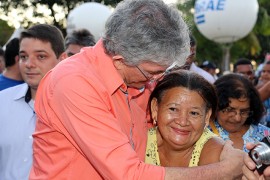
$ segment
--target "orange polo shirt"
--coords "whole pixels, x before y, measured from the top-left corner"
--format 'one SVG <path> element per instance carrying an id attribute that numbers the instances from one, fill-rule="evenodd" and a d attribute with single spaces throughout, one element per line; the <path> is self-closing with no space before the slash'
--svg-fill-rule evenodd
<path id="1" fill-rule="evenodd" d="M 84 48 L 82 52 L 67 59 L 61 62 L 42 79 L 37 92 L 35 104 L 35 108 L 37 115 L 37 122 L 33 145 L 34 155 L 34 160 L 30 175 L 30 179 L 68 179 L 72 180 L 105 179 L 164 179 L 165 173 L 165 169 L 162 167 L 150 165 L 144 163 L 147 135 L 147 125 L 145 109 L 142 105 L 141 101 L 147 101 L 148 95 L 135 89 L 129 88 L 124 84 L 123 80 L 115 68 L 110 57 L 105 54 L 102 41 L 100 41 L 92 48 Z"/>

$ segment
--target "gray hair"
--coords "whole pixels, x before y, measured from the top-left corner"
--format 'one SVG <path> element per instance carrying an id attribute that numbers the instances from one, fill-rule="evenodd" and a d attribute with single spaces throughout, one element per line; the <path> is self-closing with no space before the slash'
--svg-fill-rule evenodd
<path id="1" fill-rule="evenodd" d="M 108 55 L 119 55 L 123 56 L 127 64 L 132 65 L 137 65 L 144 61 L 148 61 L 168 66 L 176 62 L 178 66 L 182 66 L 185 62 L 188 55 L 190 46 L 189 41 L 189 30 L 187 25 L 182 18 L 178 10 L 174 7 L 170 7 L 160 0 L 124 0 L 118 4 L 115 10 L 109 18 L 106 24 L 103 40 L 104 46 Z"/>

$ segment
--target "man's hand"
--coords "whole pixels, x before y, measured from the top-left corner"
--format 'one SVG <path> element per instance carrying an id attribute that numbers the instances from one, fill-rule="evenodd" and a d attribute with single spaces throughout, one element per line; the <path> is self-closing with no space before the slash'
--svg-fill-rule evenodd
<path id="1" fill-rule="evenodd" d="M 244 160 L 244 165 L 242 169 L 243 169 L 243 175 L 242 180 L 253 180 L 257 179 L 259 180 L 270 179 L 270 166 L 265 169 L 263 173 L 263 175 L 259 175 L 259 174 L 256 169 L 256 166 L 252 159 L 247 155 L 245 155 Z M 249 143 L 248 142 L 246 146 L 248 150 L 252 149 L 255 145 L 255 144 Z"/>
<path id="2" fill-rule="evenodd" d="M 226 141 L 220 157 L 220 161 L 224 163 L 224 168 L 228 169 L 228 176 L 226 177 L 233 177 L 230 179 L 238 179 L 243 176 L 242 175 L 243 158 L 245 154 L 244 152 L 238 149 L 233 148 L 232 143 L 233 145 L 232 141 Z"/>

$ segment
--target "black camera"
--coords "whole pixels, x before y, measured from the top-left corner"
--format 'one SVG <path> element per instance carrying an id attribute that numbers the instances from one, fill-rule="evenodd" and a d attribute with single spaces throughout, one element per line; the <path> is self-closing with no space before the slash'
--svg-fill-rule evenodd
<path id="1" fill-rule="evenodd" d="M 265 168 L 270 165 L 270 136 L 267 136 L 263 138 L 262 141 L 257 144 L 256 145 L 249 153 L 249 156 L 252 158 L 256 165 L 257 171 L 261 174 L 262 174 Z"/>

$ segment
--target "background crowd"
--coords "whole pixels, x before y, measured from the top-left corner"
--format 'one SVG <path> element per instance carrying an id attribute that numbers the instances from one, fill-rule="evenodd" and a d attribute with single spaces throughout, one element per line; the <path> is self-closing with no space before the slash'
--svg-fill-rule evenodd
<path id="1" fill-rule="evenodd" d="M 21 32 L 20 36 L 9 41 L 4 50 L 0 51 L 0 64 L 2 68 L 0 80 L 0 177 L 4 179 L 158 179 L 245 179 L 270 177 L 269 167 L 263 175 L 258 173 L 247 154 L 252 147 L 251 143 L 257 143 L 270 134 L 270 81 L 270 64 L 268 59 L 256 70 L 249 59 L 241 57 L 234 63 L 233 71 L 217 75 L 215 64 L 208 60 L 199 65 L 195 60 L 197 43 L 195 38 L 190 33 L 187 25 L 176 9 L 159 0 L 125 0 L 119 4 L 107 21 L 103 37 L 95 43 L 92 33 L 84 29 L 77 29 L 65 37 L 57 27 L 45 24 L 37 24 Z"/>

